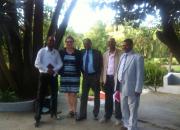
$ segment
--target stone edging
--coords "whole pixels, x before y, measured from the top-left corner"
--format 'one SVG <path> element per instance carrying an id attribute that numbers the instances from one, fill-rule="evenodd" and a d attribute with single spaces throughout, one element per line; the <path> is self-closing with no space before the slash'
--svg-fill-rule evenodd
<path id="1" fill-rule="evenodd" d="M 0 112 L 22 112 L 33 111 L 34 107 L 34 101 L 36 100 L 31 100 L 29 101 L 15 102 L 0 102 Z"/>

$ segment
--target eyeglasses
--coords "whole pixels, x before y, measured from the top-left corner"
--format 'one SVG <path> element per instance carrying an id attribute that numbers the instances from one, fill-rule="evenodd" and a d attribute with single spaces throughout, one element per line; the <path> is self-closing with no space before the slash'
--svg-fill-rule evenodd
<path id="1" fill-rule="evenodd" d="M 73 43 L 75 41 L 66 41 L 66 43 Z"/>

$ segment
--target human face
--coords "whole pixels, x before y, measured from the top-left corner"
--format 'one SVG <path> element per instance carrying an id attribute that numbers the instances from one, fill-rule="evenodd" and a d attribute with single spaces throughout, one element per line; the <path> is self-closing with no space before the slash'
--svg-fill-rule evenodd
<path id="1" fill-rule="evenodd" d="M 91 49 L 92 43 L 89 41 L 85 41 L 84 43 L 84 47 L 86 50 Z"/>
<path id="2" fill-rule="evenodd" d="M 66 47 L 67 49 L 71 49 L 74 48 L 74 40 L 70 38 L 66 39 Z"/>
<path id="3" fill-rule="evenodd" d="M 127 53 L 131 51 L 133 47 L 132 45 L 125 42 L 123 42 L 122 49 L 125 50 L 123 51 Z"/>
<path id="4" fill-rule="evenodd" d="M 116 43 L 114 39 L 112 37 L 108 42 L 108 46 L 110 49 L 111 50 L 115 50 L 115 47 Z"/>
<path id="5" fill-rule="evenodd" d="M 55 40 L 55 38 L 53 37 L 49 37 L 48 40 L 47 45 L 50 50 L 54 48 Z"/>

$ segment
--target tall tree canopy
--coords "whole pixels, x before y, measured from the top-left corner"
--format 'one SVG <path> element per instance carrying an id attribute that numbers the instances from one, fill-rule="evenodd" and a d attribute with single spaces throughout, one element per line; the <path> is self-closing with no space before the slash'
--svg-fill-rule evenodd
<path id="1" fill-rule="evenodd" d="M 43 33 L 47 32 L 46 36 L 53 35 L 57 32 L 56 38 L 58 39 L 57 46 L 60 44 L 68 23 L 70 15 L 75 4 L 77 0 L 73 0 L 69 2 L 71 4 L 65 9 L 63 8 L 64 0 L 57 0 L 57 4 L 51 18 L 51 23 L 49 27 L 49 31 L 44 31 L 43 27 L 46 16 L 45 18 L 44 16 L 48 15 L 44 9 L 44 0 L 1 0 L 0 3 L 0 90 L 3 91 L 9 89 L 15 91 L 17 95 L 21 98 L 32 98 L 36 95 L 36 91 L 38 82 L 38 73 L 37 69 L 35 69 L 34 65 L 34 61 L 38 51 L 44 44 L 43 37 Z M 57 24 L 60 13 L 64 9 L 65 14 L 61 24 L 60 23 L 59 29 Z"/>
<path id="2" fill-rule="evenodd" d="M 160 29 L 156 32 L 157 36 L 161 42 L 163 42 L 171 51 L 175 56 L 180 63 L 180 31 L 179 27 L 180 19 L 180 0 L 117 0 L 109 1 L 101 0 L 97 1 L 97 0 L 91 4 L 95 5 L 97 2 L 100 7 L 109 6 L 116 11 L 115 22 L 117 24 L 123 24 L 127 22 L 130 22 L 133 26 L 137 26 L 145 19 L 147 15 L 159 15 L 161 22 Z"/>

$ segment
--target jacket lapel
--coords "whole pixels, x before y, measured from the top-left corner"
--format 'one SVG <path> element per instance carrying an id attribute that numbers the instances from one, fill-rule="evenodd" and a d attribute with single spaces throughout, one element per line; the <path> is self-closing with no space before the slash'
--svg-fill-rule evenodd
<path id="1" fill-rule="evenodd" d="M 133 60 L 135 57 L 135 55 L 133 55 L 133 51 L 131 54 L 128 54 L 127 59 L 125 64 L 124 73 L 126 71 L 130 64 Z"/>
<path id="2" fill-rule="evenodd" d="M 108 65 L 109 55 L 109 51 L 107 51 L 105 55 L 105 63 L 107 67 Z"/>
<path id="3" fill-rule="evenodd" d="M 122 59 L 124 55 L 123 53 L 120 58 L 119 63 L 117 69 L 117 74 L 118 72 L 119 71 L 122 60 Z"/>
<path id="4" fill-rule="evenodd" d="M 118 54 L 118 52 L 117 48 L 115 53 L 114 60 L 114 66 L 117 67 L 119 62 L 119 58 L 120 58 Z"/>

